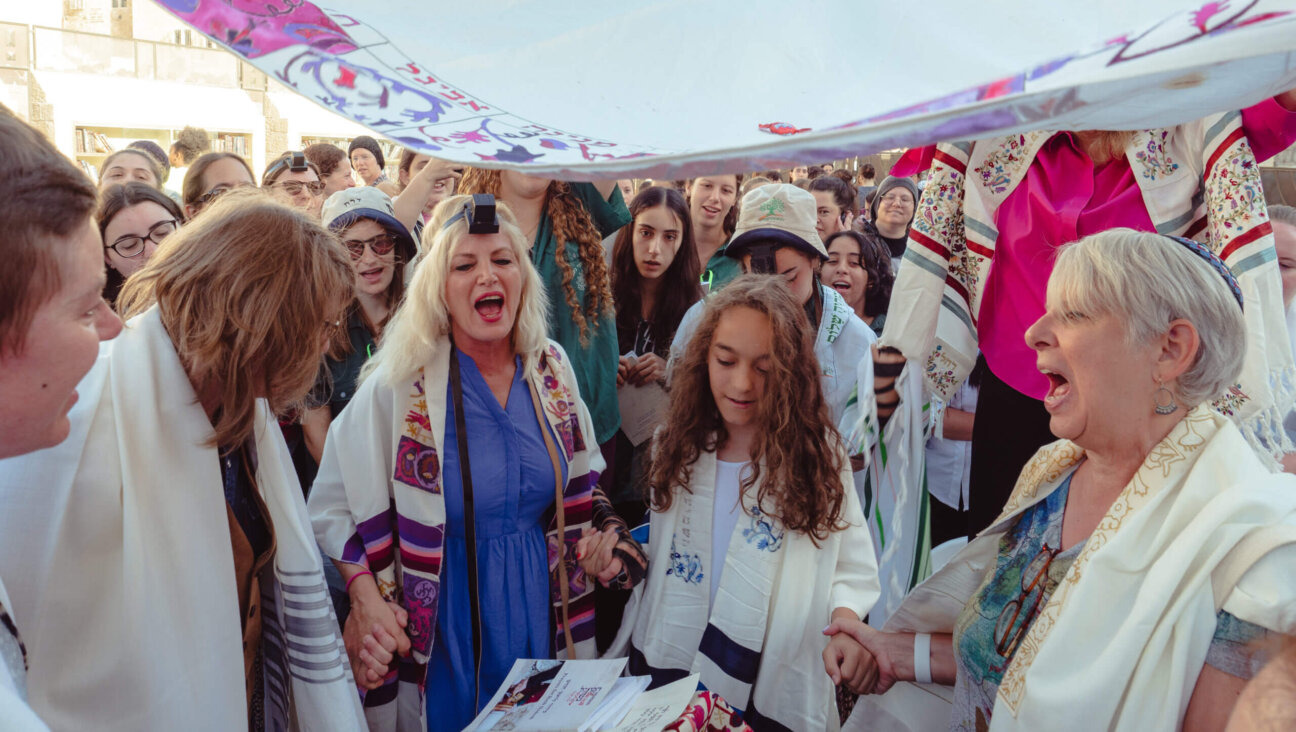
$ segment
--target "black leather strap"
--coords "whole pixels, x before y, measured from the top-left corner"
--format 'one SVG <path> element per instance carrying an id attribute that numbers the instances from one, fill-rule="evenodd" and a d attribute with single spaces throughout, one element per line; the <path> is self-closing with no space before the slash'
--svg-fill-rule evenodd
<path id="1" fill-rule="evenodd" d="M 480 707 L 480 671 L 482 652 L 482 645 L 475 536 L 475 523 L 473 490 L 467 442 L 468 438 L 465 421 L 460 370 L 455 347 L 451 344 L 449 378 L 451 383 L 460 471 L 463 494 L 469 595 L 474 656 L 474 708 Z"/>

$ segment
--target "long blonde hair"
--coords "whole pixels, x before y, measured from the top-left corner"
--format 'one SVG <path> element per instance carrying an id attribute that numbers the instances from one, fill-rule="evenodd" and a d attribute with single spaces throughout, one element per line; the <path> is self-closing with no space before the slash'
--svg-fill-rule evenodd
<path id="1" fill-rule="evenodd" d="M 383 367 L 383 380 L 390 385 L 401 384 L 413 378 L 420 368 L 429 363 L 439 341 L 450 333 L 451 319 L 445 292 L 451 260 L 458 245 L 468 235 L 468 221 L 462 218 L 443 230 L 442 224 L 472 198 L 467 195 L 457 195 L 442 201 L 434 211 L 430 226 L 436 225 L 436 230 L 425 230 L 424 237 L 431 244 L 421 256 L 401 305 L 386 327 L 382 345 L 362 370 L 362 379 Z M 511 337 L 513 352 L 522 355 L 529 366 L 547 344 L 547 322 L 548 300 L 542 283 L 528 256 L 528 244 L 507 204 L 497 202 L 497 211 L 503 233 L 509 242 L 522 274 L 522 289 L 519 299 L 519 307 Z"/>
<path id="2" fill-rule="evenodd" d="M 163 323 L 190 378 L 196 386 L 212 383 L 220 385 L 220 404 L 213 418 L 215 433 L 211 444 L 226 447 L 239 445 L 252 435 L 256 417 L 256 400 L 263 396 L 277 415 L 299 408 L 316 380 L 328 331 L 352 296 L 354 276 L 348 253 L 332 233 L 302 212 L 274 201 L 260 190 L 250 189 L 227 192 L 181 229 L 164 240 L 146 266 L 127 281 L 119 298 L 119 308 L 129 318 L 157 304 Z"/>

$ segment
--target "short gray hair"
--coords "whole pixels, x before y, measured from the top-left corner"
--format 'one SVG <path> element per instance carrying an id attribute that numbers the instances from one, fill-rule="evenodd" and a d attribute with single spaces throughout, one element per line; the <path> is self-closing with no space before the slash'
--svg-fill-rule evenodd
<path id="1" fill-rule="evenodd" d="M 1191 323 L 1199 334 L 1199 348 L 1191 367 L 1177 379 L 1177 394 L 1190 408 L 1220 394 L 1235 381 L 1242 368 L 1247 337 L 1243 311 L 1222 276 L 1194 252 L 1166 236 L 1128 229 L 1114 229 L 1085 238 L 1060 250 L 1048 287 L 1049 306 L 1059 312 L 1080 312 L 1092 315 L 1113 315 L 1126 322 L 1129 343 L 1144 343 L 1165 333 L 1171 321 L 1181 318 Z"/>

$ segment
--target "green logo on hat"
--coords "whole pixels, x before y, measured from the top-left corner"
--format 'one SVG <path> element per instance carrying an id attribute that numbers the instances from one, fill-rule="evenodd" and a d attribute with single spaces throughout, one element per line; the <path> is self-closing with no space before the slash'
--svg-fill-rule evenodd
<path id="1" fill-rule="evenodd" d="M 772 198 L 757 208 L 765 214 L 759 218 L 760 221 L 765 221 L 774 217 L 783 218 L 785 207 L 783 201 L 778 198 Z"/>

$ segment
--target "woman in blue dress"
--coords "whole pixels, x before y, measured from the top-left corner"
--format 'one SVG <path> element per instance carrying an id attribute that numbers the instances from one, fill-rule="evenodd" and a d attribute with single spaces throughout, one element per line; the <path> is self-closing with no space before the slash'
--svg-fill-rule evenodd
<path id="1" fill-rule="evenodd" d="M 593 581 L 628 589 L 643 576 L 645 557 L 596 485 L 604 465 L 566 353 L 547 337 L 547 304 L 538 275 L 527 259 L 526 241 L 507 208 L 499 206 L 495 221 L 465 195 L 443 202 L 429 224 L 439 228 L 428 258 L 417 267 L 406 296 L 350 405 L 330 427 L 310 506 L 316 539 L 344 576 L 353 609 L 343 633 L 372 730 L 461 730 L 478 713 L 518 658 L 593 657 Z"/>

